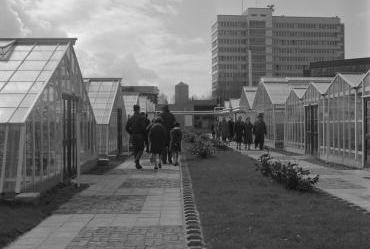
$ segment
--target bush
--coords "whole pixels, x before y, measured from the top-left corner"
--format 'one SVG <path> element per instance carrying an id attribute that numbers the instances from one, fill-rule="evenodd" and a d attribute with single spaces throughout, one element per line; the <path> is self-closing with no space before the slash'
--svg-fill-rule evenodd
<path id="1" fill-rule="evenodd" d="M 262 154 L 259 159 L 260 163 L 256 164 L 257 168 L 256 169 L 260 171 L 262 175 L 271 177 L 276 181 L 284 185 L 286 188 L 301 191 L 311 191 L 316 183 L 319 181 L 319 174 L 312 178 L 308 175 L 310 175 L 310 171 L 298 166 L 298 164 L 289 162 L 285 163 L 274 159 L 268 154 Z"/>
<path id="2" fill-rule="evenodd" d="M 207 158 L 212 156 L 215 152 L 215 150 L 212 144 L 208 141 L 202 139 L 198 139 L 193 144 L 190 149 L 191 154 L 195 155 L 202 158 Z"/>

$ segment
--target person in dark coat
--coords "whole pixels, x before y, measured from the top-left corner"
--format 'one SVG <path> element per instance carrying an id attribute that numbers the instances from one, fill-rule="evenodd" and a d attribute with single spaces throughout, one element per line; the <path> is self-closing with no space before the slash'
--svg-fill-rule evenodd
<path id="1" fill-rule="evenodd" d="M 172 156 L 170 150 L 169 152 L 170 135 L 170 131 L 174 126 L 176 122 L 175 116 L 169 111 L 169 109 L 168 105 L 164 105 L 162 109 L 162 111 L 159 115 L 160 119 L 161 117 L 163 121 L 163 123 L 162 123 L 166 131 L 166 136 L 164 137 L 165 143 L 165 149 L 163 150 L 162 157 L 162 163 L 165 164 L 167 163 L 167 159 L 169 163 L 172 164 Z"/>
<path id="2" fill-rule="evenodd" d="M 178 162 L 179 154 L 181 151 L 182 132 L 180 128 L 180 124 L 178 123 L 176 123 L 174 128 L 171 130 L 170 135 L 170 151 L 174 158 L 174 166 L 178 166 Z"/>
<path id="3" fill-rule="evenodd" d="M 234 135 L 234 122 L 232 118 L 230 118 L 228 122 L 229 136 L 229 142 L 233 141 Z"/>
<path id="4" fill-rule="evenodd" d="M 244 140 L 245 149 L 246 149 L 250 150 L 250 146 L 253 142 L 253 125 L 250 120 L 250 117 L 247 117 L 244 123 L 244 133 L 243 131 L 244 138 L 243 136 Z"/>
<path id="5" fill-rule="evenodd" d="M 262 113 L 258 115 L 257 119 L 254 124 L 253 128 L 253 132 L 255 136 L 255 148 L 256 150 L 259 145 L 259 149 L 262 150 L 264 145 L 264 138 L 267 133 L 266 125 L 263 119 L 263 115 Z"/>
<path id="6" fill-rule="evenodd" d="M 221 123 L 221 133 L 222 141 L 225 142 L 226 142 L 226 140 L 229 136 L 229 127 L 228 122 L 227 122 L 225 117 L 223 117 Z"/>
<path id="7" fill-rule="evenodd" d="M 239 150 L 241 150 L 241 144 L 243 140 L 243 130 L 244 126 L 241 115 L 240 117 L 239 115 L 237 122 L 236 120 L 234 127 L 235 139 L 237 146 L 236 144 L 236 149 Z"/>
<path id="8" fill-rule="evenodd" d="M 142 169 L 142 166 L 140 164 L 140 159 L 143 153 L 144 149 L 144 145 L 146 133 L 146 126 L 145 117 L 141 114 L 140 113 L 140 106 L 138 105 L 134 105 L 134 112 L 133 116 L 129 118 L 126 124 L 126 131 L 130 134 L 133 145 L 135 165 L 137 169 Z"/>
<path id="9" fill-rule="evenodd" d="M 144 117 L 145 118 L 146 130 L 145 143 L 146 152 L 149 153 L 149 148 L 148 133 L 149 129 L 148 131 L 148 127 L 151 123 L 149 119 L 148 120 L 148 116 L 145 112 L 141 112 L 141 113 Z"/>
<path id="10" fill-rule="evenodd" d="M 162 119 L 160 118 L 156 118 L 151 126 L 150 124 L 150 129 L 148 134 L 149 142 L 149 152 L 152 154 L 151 159 L 155 166 L 154 167 L 155 170 L 162 167 L 161 166 L 160 155 L 161 155 L 165 147 L 165 140 L 163 139 L 166 135 L 166 131 L 162 124 Z M 157 162 L 157 158 L 158 156 L 158 160 Z"/>

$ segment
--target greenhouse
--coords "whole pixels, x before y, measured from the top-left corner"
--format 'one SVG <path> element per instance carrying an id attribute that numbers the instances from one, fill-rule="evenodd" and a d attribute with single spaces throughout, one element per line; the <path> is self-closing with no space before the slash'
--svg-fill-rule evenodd
<path id="1" fill-rule="evenodd" d="M 305 129 L 304 133 L 305 139 L 305 149 L 303 153 L 314 155 L 317 156 L 326 154 L 325 146 L 326 140 L 325 138 L 326 122 L 322 122 L 325 117 L 324 113 L 327 113 L 327 99 L 325 98 L 327 90 L 331 83 L 315 83 L 311 82 L 302 99 L 305 110 L 303 111 L 306 113 L 314 114 L 313 117 L 309 115 L 303 116 L 305 119 Z M 323 112 L 323 108 L 325 108 L 325 112 Z"/>
<path id="2" fill-rule="evenodd" d="M 236 120 L 236 119 L 241 113 L 240 107 L 239 105 L 240 99 L 232 98 L 229 101 L 230 105 L 231 115 L 234 120 Z"/>
<path id="3" fill-rule="evenodd" d="M 321 147 L 320 157 L 328 161 L 334 162 L 356 167 L 362 167 L 362 160 L 363 150 L 362 143 L 363 129 L 362 122 L 363 118 L 362 87 L 363 74 L 337 74 L 332 83 L 327 90 L 326 101 L 322 103 L 324 111 L 324 122 L 326 126 L 325 146 Z M 306 116 L 309 115 L 318 120 L 321 115 L 317 113 L 317 107 L 306 109 Z M 323 130 L 314 127 L 314 134 L 318 133 L 318 137 L 322 137 Z M 318 146 L 316 139 L 312 139 L 315 143 L 313 147 Z M 322 121 L 318 126 L 322 128 Z"/>
<path id="4" fill-rule="evenodd" d="M 254 109 L 252 108 L 257 89 L 256 87 L 243 87 L 242 92 L 240 99 L 239 105 L 242 112 L 242 115 L 244 121 L 246 117 L 250 117 L 251 118 L 251 122 L 255 122 L 254 121 L 256 117 L 256 113 Z"/>
<path id="5" fill-rule="evenodd" d="M 124 126 L 127 120 L 123 100 L 121 94 L 120 83 L 121 85 L 121 78 L 86 78 L 84 80 L 90 101 L 96 120 L 96 139 L 97 151 L 101 158 L 110 155 L 119 155 L 124 149 L 124 145 L 127 145 L 128 136 L 125 131 Z"/>
<path id="6" fill-rule="evenodd" d="M 364 155 L 362 159 L 362 165 L 360 166 L 368 168 L 370 167 L 370 71 L 368 71 L 365 75 L 362 81 L 363 95 L 363 107 L 364 105 L 363 112 L 363 121 L 362 125 L 363 134 L 362 139 L 363 151 L 365 151 Z"/>
<path id="7" fill-rule="evenodd" d="M 134 105 L 138 105 L 139 103 L 139 95 L 138 93 L 124 92 L 123 91 L 122 96 L 125 108 L 125 111 L 127 118 L 131 117 L 133 114 L 134 113 L 133 108 Z"/>
<path id="8" fill-rule="evenodd" d="M 82 170 L 93 164 L 89 161 L 97 159 L 95 151 L 95 119 L 90 104 L 73 47 L 77 39 L 9 39 L 1 38 L 0 43 L 0 193 L 42 192 L 66 178 L 72 177 L 79 173 L 80 166 L 83 166 Z"/>
<path id="9" fill-rule="evenodd" d="M 306 90 L 307 89 L 292 89 L 286 101 L 285 108 L 284 136 L 284 149 L 291 152 L 302 153 L 303 155 L 305 149 L 304 142 L 304 108 L 302 98 Z"/>

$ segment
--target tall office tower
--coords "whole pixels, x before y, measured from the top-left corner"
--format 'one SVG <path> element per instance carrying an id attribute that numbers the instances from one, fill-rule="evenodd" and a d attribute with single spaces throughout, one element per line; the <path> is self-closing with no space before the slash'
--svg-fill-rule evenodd
<path id="1" fill-rule="evenodd" d="M 176 85 L 175 86 L 175 104 L 187 104 L 189 101 L 189 86 L 186 84 L 182 82 L 181 82 Z"/>
<path id="2" fill-rule="evenodd" d="M 218 15 L 216 21 L 212 26 L 212 95 L 221 103 L 226 99 L 240 97 L 242 86 L 256 86 L 261 76 L 283 76 L 292 77 L 303 76 L 303 69 L 309 66 L 310 62 L 344 59 L 344 26 L 340 21 L 340 17 L 306 17 L 284 16 L 273 16 L 273 8 L 249 8 L 240 15 Z"/>

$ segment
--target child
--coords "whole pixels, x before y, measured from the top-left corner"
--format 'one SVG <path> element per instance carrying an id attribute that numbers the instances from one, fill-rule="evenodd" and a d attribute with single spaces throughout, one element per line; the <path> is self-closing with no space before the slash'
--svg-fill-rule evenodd
<path id="1" fill-rule="evenodd" d="M 160 118 L 156 118 L 158 119 L 155 119 L 154 123 L 150 128 L 148 136 L 149 137 L 149 141 L 150 153 L 152 153 L 152 157 L 151 160 L 154 164 L 154 170 L 156 170 L 161 167 L 160 158 L 160 156 L 163 151 L 165 147 L 165 142 L 163 138 L 167 135 L 165 129 L 162 124 L 162 119 Z M 159 160 L 158 164 L 157 162 L 157 156 Z"/>
<path id="2" fill-rule="evenodd" d="M 170 132 L 170 151 L 171 151 L 174 158 L 174 164 L 175 166 L 179 165 L 178 163 L 179 153 L 181 152 L 181 148 L 182 132 L 180 128 L 180 124 L 176 122 L 174 127 Z"/>

